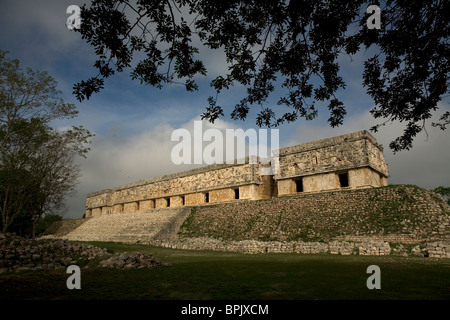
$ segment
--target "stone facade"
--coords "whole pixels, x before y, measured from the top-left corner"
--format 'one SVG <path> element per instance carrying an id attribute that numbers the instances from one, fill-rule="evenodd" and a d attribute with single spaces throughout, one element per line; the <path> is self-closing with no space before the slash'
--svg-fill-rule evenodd
<path id="1" fill-rule="evenodd" d="M 354 133 L 286 148 L 279 150 L 279 169 L 274 176 L 261 175 L 263 167 L 267 166 L 258 161 L 253 162 L 248 160 L 243 164 L 230 164 L 212 165 L 175 174 L 158 177 L 88 194 L 86 202 L 86 217 L 96 216 L 114 213 L 143 211 L 155 208 L 179 207 L 242 200 L 256 200 L 273 198 L 277 196 L 326 191 L 387 186 L 388 171 L 381 148 L 366 130 Z"/>
<path id="2" fill-rule="evenodd" d="M 355 133 L 281 149 L 279 157 L 280 168 L 274 178 L 278 188 L 278 195 L 292 194 L 299 192 L 316 192 L 332 190 L 387 186 L 388 171 L 381 148 L 373 137 L 366 130 Z"/>

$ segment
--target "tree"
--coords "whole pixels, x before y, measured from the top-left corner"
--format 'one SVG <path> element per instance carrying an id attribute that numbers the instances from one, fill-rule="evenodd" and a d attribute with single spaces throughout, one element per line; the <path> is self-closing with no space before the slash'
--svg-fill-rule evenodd
<path id="1" fill-rule="evenodd" d="M 55 222 L 57 221 L 61 221 L 63 217 L 61 215 L 53 214 L 49 214 L 44 217 L 44 218 L 39 220 L 39 222 L 36 227 L 36 235 L 42 234 L 44 232 Z"/>
<path id="2" fill-rule="evenodd" d="M 310 0 L 273 1 L 269 0 L 255 1 L 185 0 L 146 1 L 118 0 L 97 0 L 81 8 L 82 23 L 79 31 L 84 39 L 94 47 L 98 60 L 93 64 L 99 74 L 74 85 L 74 93 L 80 102 L 104 88 L 104 79 L 130 68 L 132 78 L 160 88 L 167 83 L 183 83 L 189 92 L 199 89 L 193 76 L 207 74 L 203 62 L 195 58 L 200 50 L 191 44 L 198 40 L 210 50 L 225 50 L 229 72 L 212 80 L 211 85 L 216 93 L 208 98 L 208 105 L 202 117 L 212 122 L 225 114 L 218 102 L 218 94 L 237 83 L 247 86 L 247 95 L 240 100 L 231 113 L 231 119 L 246 119 L 252 105 L 262 107 L 255 120 L 258 126 L 277 126 L 283 123 L 296 121 L 300 117 L 312 119 L 317 116 L 319 108 L 328 108 L 330 115 L 328 121 L 332 127 L 343 125 L 346 109 L 339 97 L 339 93 L 346 86 L 339 74 L 338 57 L 345 54 L 350 55 L 369 48 L 375 49 L 376 53 L 365 61 L 363 83 L 375 104 L 371 115 L 383 121 L 370 129 L 375 131 L 387 122 L 396 121 L 405 123 L 404 133 L 389 144 L 395 152 L 411 148 L 415 136 L 425 129 L 425 124 L 440 109 L 438 104 L 448 94 L 449 62 L 449 17 L 450 5 L 448 1 L 422 1 L 400 0 L 378 3 L 381 10 L 381 29 L 369 29 L 366 24 L 370 16 L 365 10 L 378 1 Z M 277 88 L 285 92 L 278 100 L 278 104 L 288 107 L 287 111 L 279 114 L 264 105 Z M 445 130 L 450 121 L 450 112 L 443 112 L 438 123 L 431 124 Z"/>
<path id="3" fill-rule="evenodd" d="M 90 135 L 77 127 L 75 127 L 64 132 L 60 132 L 53 130 L 49 132 L 48 139 L 42 144 L 34 155 L 32 161 L 33 172 L 35 184 L 35 191 L 33 197 L 34 202 L 33 209 L 31 213 L 32 221 L 32 236 L 35 236 L 36 229 L 36 225 L 44 215 L 55 214 L 63 208 L 65 196 L 73 192 L 78 183 L 80 172 L 79 168 L 75 163 L 76 156 L 82 156 L 86 151 L 82 146 Z"/>
<path id="4" fill-rule="evenodd" d="M 82 127 L 75 126 L 63 131 L 54 129 L 50 126 L 50 122 L 57 119 L 75 117 L 77 110 L 73 104 L 67 104 L 59 97 L 60 93 L 56 88 L 56 81 L 46 73 L 34 71 L 30 69 L 24 70 L 20 68 L 19 61 L 8 59 L 6 51 L 0 51 L 0 207 L 2 232 L 6 232 L 20 216 L 21 223 L 29 222 L 32 235 L 34 235 L 36 224 L 46 214 L 52 214 L 63 205 L 65 196 L 76 188 L 79 169 L 75 162 L 76 156 L 84 156 L 89 150 L 86 146 L 92 134 Z"/>
<path id="5" fill-rule="evenodd" d="M 448 204 L 450 205 L 450 187 L 446 187 L 440 186 L 436 188 L 433 191 L 441 195 L 446 199 Z"/>

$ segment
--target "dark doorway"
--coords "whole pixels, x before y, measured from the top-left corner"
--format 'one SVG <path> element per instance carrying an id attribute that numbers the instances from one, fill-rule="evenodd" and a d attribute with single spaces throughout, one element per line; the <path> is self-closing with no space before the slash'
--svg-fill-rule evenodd
<path id="1" fill-rule="evenodd" d="M 239 188 L 235 189 L 234 188 L 235 198 L 235 199 L 239 199 Z"/>
<path id="2" fill-rule="evenodd" d="M 340 186 L 341 188 L 348 187 L 349 187 L 348 172 L 340 174 L 339 175 Z"/>
<path id="3" fill-rule="evenodd" d="M 296 192 L 298 193 L 303 192 L 303 180 L 301 179 L 297 179 L 299 180 L 295 180 L 296 186 Z"/>

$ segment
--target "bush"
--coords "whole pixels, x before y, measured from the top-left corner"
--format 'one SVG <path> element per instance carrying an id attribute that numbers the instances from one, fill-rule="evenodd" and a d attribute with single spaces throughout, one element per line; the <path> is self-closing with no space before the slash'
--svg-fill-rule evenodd
<path id="1" fill-rule="evenodd" d="M 51 224 L 55 223 L 54 222 L 62 220 L 62 216 L 55 214 L 50 214 L 48 215 L 47 215 L 38 222 L 36 226 L 36 236 L 41 234 L 49 228 Z"/>

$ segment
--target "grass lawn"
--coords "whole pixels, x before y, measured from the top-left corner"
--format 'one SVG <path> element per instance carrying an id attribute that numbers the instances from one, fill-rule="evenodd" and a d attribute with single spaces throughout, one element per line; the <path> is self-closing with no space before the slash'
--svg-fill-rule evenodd
<path id="1" fill-rule="evenodd" d="M 162 266 L 151 269 L 118 270 L 91 266 L 86 269 L 81 269 L 81 290 L 68 290 L 65 283 L 69 276 L 65 269 L 57 271 L 31 271 L 16 273 L 5 273 L 0 275 L 0 299 L 91 300 L 222 300 L 330 300 L 339 299 L 352 300 L 365 299 L 402 300 L 417 299 L 450 300 L 450 260 L 391 256 L 350 256 L 328 255 L 272 254 L 250 255 L 235 253 L 177 250 L 141 245 L 132 245 L 112 243 L 91 243 L 97 246 L 108 248 L 114 252 L 137 251 L 148 253 L 160 258 L 164 262 L 171 262 L 171 267 Z M 366 272 L 368 265 L 378 265 L 381 270 L 381 289 L 369 290 L 366 285 L 367 278 L 371 275 Z"/>

